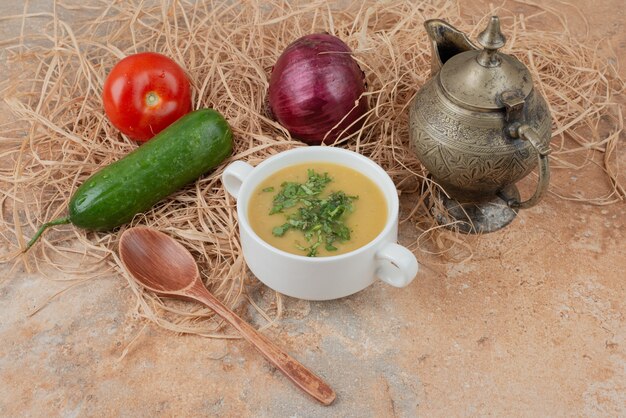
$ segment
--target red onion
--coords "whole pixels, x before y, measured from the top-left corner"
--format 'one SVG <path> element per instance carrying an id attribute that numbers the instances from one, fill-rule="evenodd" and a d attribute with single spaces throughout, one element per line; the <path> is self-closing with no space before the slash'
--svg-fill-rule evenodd
<path id="1" fill-rule="evenodd" d="M 351 49 L 337 37 L 327 34 L 311 34 L 300 38 L 288 46 L 278 59 L 272 71 L 269 86 L 269 105 L 275 119 L 290 132 L 292 136 L 310 145 L 318 145 L 322 143 L 330 143 L 356 132 L 362 125 L 367 108 L 367 103 L 363 94 L 366 88 L 365 75 L 351 55 Z"/>

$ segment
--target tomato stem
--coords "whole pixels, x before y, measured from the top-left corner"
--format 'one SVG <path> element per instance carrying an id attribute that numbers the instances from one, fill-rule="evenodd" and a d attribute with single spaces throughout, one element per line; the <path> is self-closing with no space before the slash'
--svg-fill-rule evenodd
<path id="1" fill-rule="evenodd" d="M 156 106 L 160 101 L 160 99 L 157 93 L 153 91 L 151 91 L 146 95 L 145 100 L 147 106 L 152 107 Z"/>

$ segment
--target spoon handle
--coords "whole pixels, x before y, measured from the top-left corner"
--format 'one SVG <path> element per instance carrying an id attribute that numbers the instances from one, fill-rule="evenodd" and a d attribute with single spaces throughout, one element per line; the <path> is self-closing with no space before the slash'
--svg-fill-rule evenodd
<path id="1" fill-rule="evenodd" d="M 334 400 L 336 395 L 331 387 L 307 368 L 289 355 L 260 333 L 223 304 L 201 285 L 190 289 L 193 293 L 192 297 L 210 308 L 223 318 L 239 331 L 243 337 L 251 343 L 272 363 L 287 377 L 300 388 L 320 402 L 325 405 L 330 405 Z"/>

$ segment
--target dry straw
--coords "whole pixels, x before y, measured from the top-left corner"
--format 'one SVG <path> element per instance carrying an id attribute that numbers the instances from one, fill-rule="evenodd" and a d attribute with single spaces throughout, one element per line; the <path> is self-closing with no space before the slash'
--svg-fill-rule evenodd
<path id="1" fill-rule="evenodd" d="M 127 277 L 116 254 L 119 231 L 97 234 L 65 225 L 49 231 L 29 253 L 16 256 L 41 223 L 63 215 L 73 191 L 92 173 L 127 154 L 137 145 L 118 133 L 104 115 L 100 99 L 103 81 L 108 71 L 122 57 L 139 51 L 157 51 L 172 57 L 186 69 L 193 85 L 193 102 L 196 108 L 213 107 L 226 116 L 234 131 L 235 149 L 232 159 L 243 159 L 255 165 L 270 155 L 302 144 L 291 139 L 288 133 L 265 115 L 264 103 L 271 67 L 287 44 L 307 33 L 326 31 L 348 42 L 368 78 L 370 110 L 363 130 L 339 144 L 373 158 L 388 171 L 403 195 L 421 191 L 402 227 L 417 227 L 418 240 L 408 243 L 416 252 L 446 255 L 452 247 L 472 248 L 462 237 L 437 228 L 424 203 L 433 187 L 408 144 L 407 107 L 416 91 L 429 76 L 430 52 L 423 25 L 425 18 L 442 18 L 475 36 L 490 14 L 498 13 L 510 40 L 505 51 L 516 55 L 529 66 L 539 90 L 548 98 L 553 116 L 553 168 L 597 168 L 607 178 L 607 188 L 596 196 L 576 196 L 554 184 L 552 188 L 561 198 L 608 204 L 625 200 L 625 190 L 615 161 L 624 119 L 613 98 L 625 88 L 616 71 L 596 55 L 597 45 L 571 37 L 568 23 L 559 12 L 536 4 L 525 17 L 501 7 L 475 18 L 462 15 L 458 5 L 450 1 L 419 2 L 414 0 L 337 2 L 341 7 L 320 1 L 257 0 L 200 2 L 102 1 L 92 7 L 55 4 L 53 12 L 4 16 L 1 21 L 21 24 L 21 30 L 36 23 L 41 35 L 4 40 L 12 76 L 1 85 L 4 103 L 13 113 L 15 121 L 0 127 L 0 185 L 1 195 L 0 242 L 5 261 L 24 266 L 46 276 L 85 280 L 115 274 Z M 209 288 L 230 307 L 252 307 L 261 313 L 269 327 L 280 316 L 283 304 L 279 294 L 253 301 L 248 290 L 259 285 L 247 272 L 237 235 L 237 221 L 233 200 L 226 196 L 219 179 L 223 166 L 134 219 L 132 223 L 153 226 L 175 237 L 194 253 Z M 144 292 L 129 280 L 129 287 L 136 296 L 138 314 L 169 330 L 228 338 L 208 310 L 184 303 L 164 301 Z"/>

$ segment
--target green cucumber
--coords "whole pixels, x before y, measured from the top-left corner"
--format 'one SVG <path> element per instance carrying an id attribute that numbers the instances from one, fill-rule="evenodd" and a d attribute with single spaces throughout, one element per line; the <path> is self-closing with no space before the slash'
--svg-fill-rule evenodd
<path id="1" fill-rule="evenodd" d="M 91 230 L 111 230 L 130 221 L 136 214 L 146 211 L 159 201 L 214 168 L 226 159 L 232 153 L 232 132 L 228 124 L 221 114 L 211 109 L 200 109 L 184 116 L 154 137 L 120 160 L 105 167 L 86 180 L 74 193 L 69 203 L 69 215 L 46 223 L 40 228 L 27 245 L 26 251 L 35 243 L 44 230 L 51 226 L 70 223 L 78 227 Z"/>

